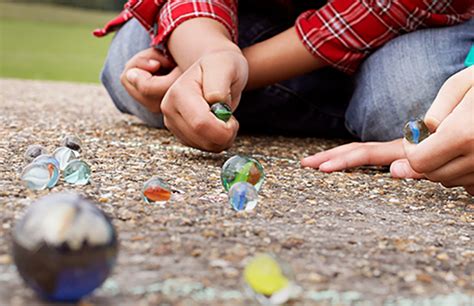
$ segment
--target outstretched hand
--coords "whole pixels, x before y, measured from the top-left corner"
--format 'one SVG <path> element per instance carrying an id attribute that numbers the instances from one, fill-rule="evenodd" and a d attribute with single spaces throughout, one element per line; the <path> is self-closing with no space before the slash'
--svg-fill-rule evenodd
<path id="1" fill-rule="evenodd" d="M 344 145 L 304 158 L 301 162 L 301 166 L 316 168 L 324 172 L 331 172 L 364 165 L 391 165 L 390 171 L 393 177 L 400 178 L 421 178 L 425 177 L 432 181 L 439 182 L 447 187 L 463 186 L 467 192 L 474 195 L 474 65 L 459 72 L 446 81 L 426 115 L 424 120 L 432 133 L 429 137 L 417 145 L 411 144 L 404 139 L 400 139 L 389 142 L 352 143 Z"/>

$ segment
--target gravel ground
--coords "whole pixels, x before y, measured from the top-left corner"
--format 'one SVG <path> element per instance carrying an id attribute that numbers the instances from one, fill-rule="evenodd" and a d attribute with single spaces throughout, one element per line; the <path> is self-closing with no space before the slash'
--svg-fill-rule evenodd
<path id="1" fill-rule="evenodd" d="M 360 168 L 345 172 L 328 174 L 309 169 L 301 169 L 298 160 L 302 157 L 336 145 L 341 141 L 272 137 L 239 137 L 231 150 L 221 154 L 209 154 L 181 146 L 168 131 L 147 128 L 136 119 L 117 113 L 101 86 L 32 81 L 0 80 L 0 305 L 43 305 L 21 281 L 17 275 L 9 253 L 10 232 L 15 222 L 32 201 L 50 192 L 74 190 L 87 196 L 110 216 L 119 233 L 121 247 L 118 263 L 113 274 L 102 288 L 83 301 L 81 305 L 248 305 L 253 302 L 242 293 L 241 273 L 247 258 L 259 251 L 273 252 L 291 264 L 303 293 L 292 305 L 409 304 L 469 305 L 473 298 L 473 251 L 474 200 L 460 189 L 448 190 L 437 184 L 424 181 L 391 179 L 385 168 Z M 93 183 L 82 187 L 70 186 L 63 182 L 50 191 L 32 192 L 22 186 L 19 180 L 25 147 L 33 143 L 43 144 L 52 152 L 66 133 L 75 133 L 84 140 L 83 156 L 93 167 Z M 262 162 L 267 175 L 256 211 L 249 213 L 236 213 L 230 209 L 219 179 L 221 165 L 230 156 L 237 153 L 252 155 Z M 141 200 L 140 192 L 143 182 L 153 175 L 159 175 L 180 191 L 166 207 L 148 205 Z"/>

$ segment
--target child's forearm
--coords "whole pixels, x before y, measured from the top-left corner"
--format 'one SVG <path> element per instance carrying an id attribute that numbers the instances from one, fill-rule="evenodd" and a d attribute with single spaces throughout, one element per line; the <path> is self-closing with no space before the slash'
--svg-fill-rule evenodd
<path id="1" fill-rule="evenodd" d="M 243 50 L 244 55 L 249 63 L 249 77 L 247 85 L 247 89 L 252 89 L 262 87 L 306 73 L 322 67 L 328 64 L 313 56 L 303 45 L 297 35 L 296 31 L 293 27 L 269 39 L 251 46 Z"/>
<path id="2" fill-rule="evenodd" d="M 198 59 L 207 54 L 219 51 L 234 51 L 241 52 L 238 46 L 232 42 L 231 36 L 225 27 L 219 22 L 209 18 L 194 18 L 183 23 L 173 31 L 168 42 L 168 48 L 176 62 L 180 67 L 183 72 L 198 60 Z"/>

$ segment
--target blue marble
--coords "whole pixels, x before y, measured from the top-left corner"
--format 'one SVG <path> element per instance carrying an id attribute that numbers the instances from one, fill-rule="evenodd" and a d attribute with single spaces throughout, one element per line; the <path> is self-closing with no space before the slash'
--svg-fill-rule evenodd
<path id="1" fill-rule="evenodd" d="M 40 297 L 52 301 L 59 301 L 74 302 L 89 294 L 103 283 L 110 273 L 116 261 L 118 249 L 117 235 L 115 229 L 107 216 L 93 204 L 79 195 L 72 193 L 57 193 L 46 196 L 31 204 L 23 217 L 18 221 L 13 230 L 13 258 L 19 274 L 25 281 Z"/>
<path id="2" fill-rule="evenodd" d="M 258 194 L 256 188 L 251 184 L 247 182 L 238 182 L 233 184 L 229 191 L 228 196 L 229 202 L 232 208 L 237 211 L 249 211 L 253 210 L 256 206 L 258 201 Z"/>

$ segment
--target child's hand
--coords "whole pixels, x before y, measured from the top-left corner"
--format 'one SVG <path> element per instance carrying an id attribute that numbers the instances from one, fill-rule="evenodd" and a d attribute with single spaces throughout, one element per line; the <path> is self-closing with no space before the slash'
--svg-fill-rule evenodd
<path id="1" fill-rule="evenodd" d="M 380 166 L 389 165 L 393 162 L 399 159 L 405 158 L 405 153 L 403 147 L 402 139 L 398 139 L 390 142 L 376 142 L 360 143 L 356 142 L 344 145 L 325 151 L 321 152 L 309 157 L 302 159 L 301 164 L 304 167 L 318 168 L 320 171 L 327 172 L 339 171 L 349 168 L 367 165 L 373 165 Z M 414 174 L 413 177 L 423 177 L 418 174 Z"/>
<path id="2" fill-rule="evenodd" d="M 243 90 L 246 85 L 248 74 L 248 65 L 243 55 L 237 51 L 220 51 L 205 55 L 196 62 L 173 84 L 164 97 L 161 107 L 165 124 L 170 131 L 185 144 L 197 148 L 214 152 L 219 152 L 230 147 L 236 137 L 239 125 L 233 116 L 227 123 L 217 119 L 210 110 L 210 104 L 222 101 L 227 103 L 234 111 L 237 107 Z"/>
<path id="3" fill-rule="evenodd" d="M 474 195 L 474 65 L 457 73 L 445 82 L 425 117 L 425 121 L 431 130 L 436 131 L 418 145 L 413 145 L 403 141 L 407 160 L 396 162 L 400 165 L 392 165 L 392 174 L 396 173 L 398 177 L 409 177 L 412 170 L 424 173 L 427 178 L 433 181 L 442 183 L 446 187 L 463 186 L 469 194 Z M 405 167 L 406 172 L 398 170 L 400 166 Z"/>
<path id="4" fill-rule="evenodd" d="M 138 53 L 131 59 L 127 63 L 121 77 L 121 82 L 129 94 L 151 112 L 156 113 L 161 113 L 160 104 L 166 92 L 181 74 L 181 70 L 177 67 L 159 51 L 154 48 L 149 48 Z M 168 74 L 158 75 L 160 69 L 171 70 Z"/>

